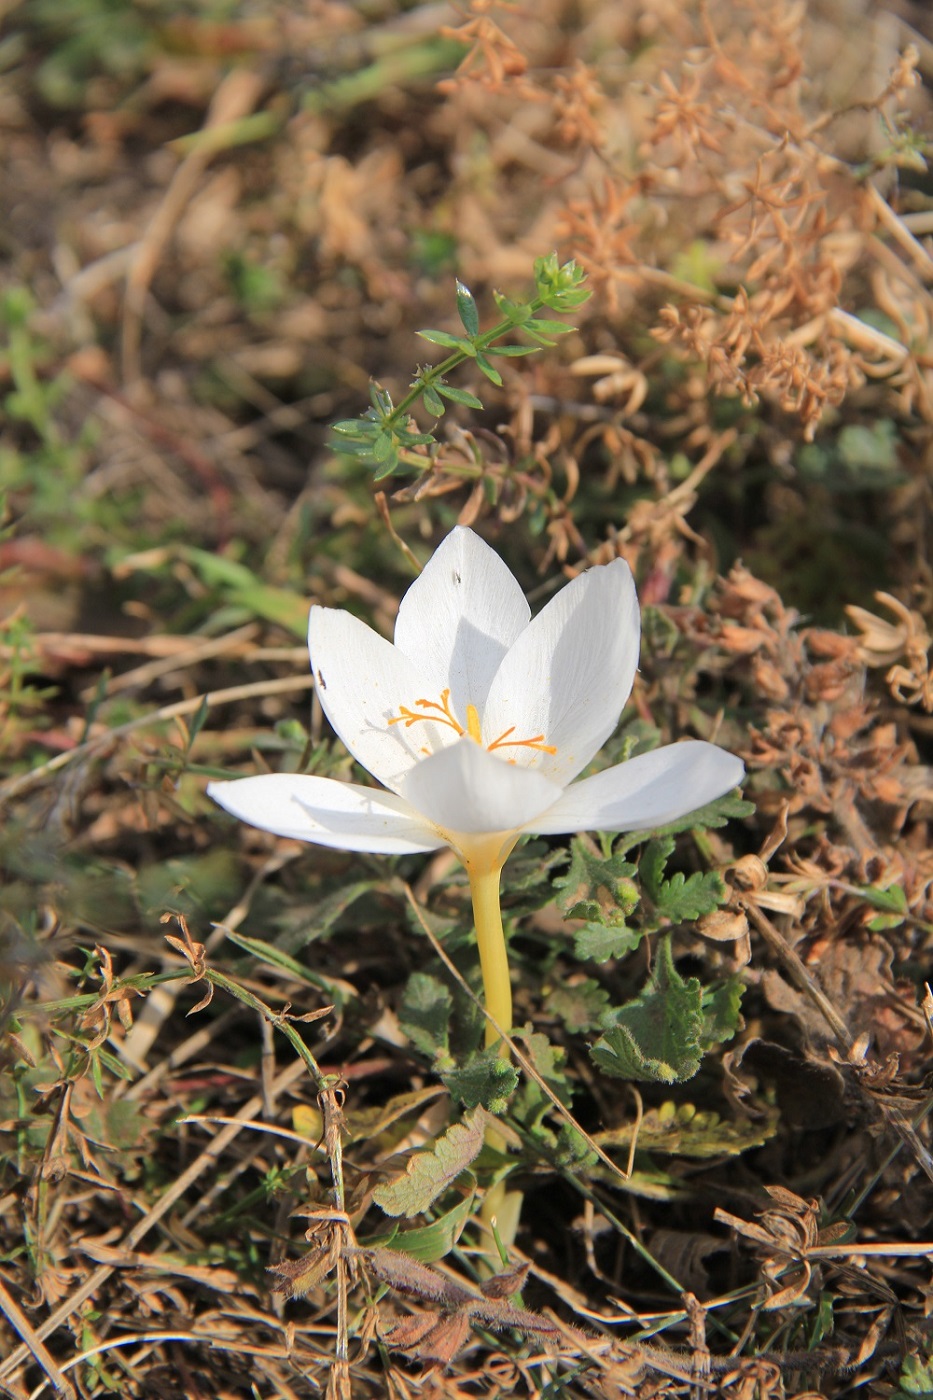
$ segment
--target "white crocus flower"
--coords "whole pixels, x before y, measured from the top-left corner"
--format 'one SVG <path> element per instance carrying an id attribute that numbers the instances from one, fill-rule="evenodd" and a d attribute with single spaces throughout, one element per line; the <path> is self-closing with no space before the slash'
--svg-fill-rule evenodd
<path id="1" fill-rule="evenodd" d="M 378 789 L 309 775 L 263 775 L 209 785 L 209 794 L 236 817 L 279 835 L 350 850 L 401 855 L 451 846 L 463 863 L 470 879 L 488 1010 L 506 1031 L 511 1027 L 511 995 L 499 905 L 499 873 L 521 835 L 655 829 L 735 788 L 744 773 L 742 761 L 710 743 L 691 741 L 661 748 L 575 782 L 614 729 L 634 682 L 639 654 L 640 614 L 631 570 L 623 560 L 590 569 L 565 586 L 534 619 L 516 579 L 492 549 L 467 528 L 457 528 L 446 538 L 401 601 L 393 645 L 346 611 L 314 606 L 310 614 L 309 647 L 319 701 L 335 731 L 358 762 L 383 785 Z"/>

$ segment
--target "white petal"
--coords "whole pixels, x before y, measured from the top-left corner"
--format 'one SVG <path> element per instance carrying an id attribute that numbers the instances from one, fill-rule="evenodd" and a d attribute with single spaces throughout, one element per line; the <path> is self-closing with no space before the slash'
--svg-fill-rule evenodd
<path id="1" fill-rule="evenodd" d="M 527 825 L 537 834 L 564 834 L 588 830 L 635 831 L 659 827 L 691 812 L 738 786 L 746 771 L 741 760 L 717 746 L 701 741 L 688 741 L 646 753 L 571 785 L 551 809 Z"/>
<path id="2" fill-rule="evenodd" d="M 444 839 L 401 799 L 389 793 L 311 775 L 268 774 L 233 781 L 211 783 L 206 790 L 212 798 L 233 815 L 250 824 L 285 837 L 348 850 L 392 854 L 401 854 L 432 850 L 445 844 Z"/>
<path id="3" fill-rule="evenodd" d="M 404 779 L 403 794 L 412 807 L 445 832 L 471 834 L 511 831 L 525 825 L 554 804 L 561 790 L 537 772 L 498 759 L 469 739 L 464 739 L 415 765 Z"/>
<path id="4" fill-rule="evenodd" d="M 417 701 L 423 698 L 437 700 L 415 664 L 384 638 L 346 611 L 315 606 L 311 610 L 309 622 L 309 647 L 318 696 L 331 725 L 352 755 L 385 786 L 397 791 L 402 776 L 413 763 L 459 736 L 453 730 L 424 719 L 408 727 L 403 723 L 389 724 L 403 705 L 418 712 Z"/>
<path id="5" fill-rule="evenodd" d="M 532 766 L 563 787 L 586 766 L 611 733 L 631 690 L 639 658 L 640 618 L 634 583 L 628 564 L 618 559 L 608 565 L 592 568 L 564 587 L 529 625 L 509 651 L 493 681 L 482 716 L 483 742 L 488 746 L 514 725 L 513 742 L 544 735 L 543 742 L 557 749 L 555 754 L 509 745 L 501 753 L 522 766 Z"/>
<path id="6" fill-rule="evenodd" d="M 396 621 L 395 644 L 413 662 L 435 696 L 449 687 L 454 711 L 464 725 L 468 702 L 481 709 L 493 678 L 504 655 L 529 622 L 530 610 L 518 583 L 498 554 L 469 529 L 457 527 L 447 536 L 403 598 Z"/>

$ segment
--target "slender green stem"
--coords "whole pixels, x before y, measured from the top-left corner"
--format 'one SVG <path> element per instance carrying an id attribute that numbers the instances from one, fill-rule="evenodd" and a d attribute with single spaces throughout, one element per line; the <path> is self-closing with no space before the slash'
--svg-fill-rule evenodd
<path id="1" fill-rule="evenodd" d="M 500 869 L 496 868 L 484 873 L 470 873 L 470 883 L 486 1006 L 490 1014 L 503 1030 L 509 1032 L 512 1024 L 512 997 L 506 946 L 502 923 L 499 896 Z M 491 1021 L 487 1021 L 485 1037 L 487 1047 L 496 1043 L 500 1036 Z M 502 1041 L 500 1052 L 504 1057 L 509 1055 L 507 1042 Z"/>

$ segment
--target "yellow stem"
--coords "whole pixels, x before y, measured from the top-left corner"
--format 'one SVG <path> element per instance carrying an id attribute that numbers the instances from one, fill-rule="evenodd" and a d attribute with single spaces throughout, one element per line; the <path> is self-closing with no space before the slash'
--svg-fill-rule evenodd
<path id="1" fill-rule="evenodd" d="M 480 873 L 468 868 L 486 1008 L 505 1033 L 512 1030 L 512 997 L 507 952 L 501 916 L 499 889 L 501 865 Z M 499 1179 L 487 1192 L 481 1211 L 481 1219 L 489 1226 L 495 1221 L 505 1248 L 512 1246 L 517 1231 L 522 1201 L 522 1194 L 506 1192 L 505 1179 Z M 505 1151 L 505 1138 L 493 1128 L 486 1128 L 486 1143 L 497 1151 Z M 501 1038 L 492 1021 L 487 1020 L 485 1034 L 487 1048 Z M 488 1259 L 489 1272 L 495 1272 L 502 1265 L 492 1245 Z M 500 1056 L 509 1057 L 509 1046 L 503 1038 L 499 1051 Z"/>
<path id="2" fill-rule="evenodd" d="M 499 896 L 500 867 L 481 873 L 469 872 L 470 884 L 486 1006 L 490 1014 L 506 1033 L 512 1025 L 512 997 L 506 946 L 502 923 Z M 491 1021 L 486 1021 L 485 1044 L 491 1047 L 500 1037 Z M 509 1051 L 507 1043 L 503 1039 L 499 1053 L 507 1058 Z"/>

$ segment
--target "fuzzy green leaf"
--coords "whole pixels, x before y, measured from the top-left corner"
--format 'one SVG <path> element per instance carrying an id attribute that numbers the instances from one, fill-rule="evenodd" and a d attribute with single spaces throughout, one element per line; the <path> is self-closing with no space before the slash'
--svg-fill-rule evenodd
<path id="1" fill-rule="evenodd" d="M 410 1218 L 423 1212 L 439 1197 L 474 1160 L 482 1148 L 484 1133 L 482 1114 L 474 1112 L 461 1122 L 453 1123 L 445 1134 L 436 1141 L 432 1149 L 416 1153 L 409 1159 L 404 1175 L 396 1180 L 377 1187 L 372 1197 L 387 1215 Z"/>
<path id="2" fill-rule="evenodd" d="M 546 1009 L 560 1018 L 567 1030 L 572 1033 L 578 1033 L 598 1028 L 609 1006 L 609 994 L 595 979 L 586 979 L 574 984 L 566 984 L 551 992 L 546 1003 Z"/>
<path id="3" fill-rule="evenodd" d="M 401 1027 L 412 1043 L 420 1052 L 432 1058 L 443 1056 L 449 1058 L 449 1029 L 453 1008 L 453 1000 L 449 990 L 437 977 L 415 971 L 409 979 L 402 1000 L 399 1017 Z"/>
<path id="4" fill-rule="evenodd" d="M 631 878 L 638 868 L 614 852 L 607 855 L 596 853 L 584 838 L 576 837 L 571 840 L 571 861 L 567 871 L 554 879 L 554 886 L 563 892 L 557 899 L 565 917 L 587 920 L 586 927 L 575 932 L 575 952 L 578 957 L 601 962 L 623 955 L 637 946 L 642 936 L 641 932 L 629 928 L 626 921 L 638 903 L 638 892 Z"/>
<path id="5" fill-rule="evenodd" d="M 566 918 L 621 922 L 613 916 L 630 914 L 638 903 L 638 892 L 631 879 L 637 872 L 637 866 L 613 852 L 607 854 L 594 851 L 586 838 L 576 837 L 571 839 L 569 868 L 563 873 L 554 877 L 553 886 L 560 892 L 556 901 Z"/>
<path id="6" fill-rule="evenodd" d="M 740 977 L 732 977 L 718 985 L 704 988 L 702 1001 L 703 1021 L 701 1036 L 701 1044 L 704 1052 L 731 1039 L 742 1026 L 741 1005 L 745 987 Z"/>
<path id="7" fill-rule="evenodd" d="M 514 1066 L 500 1055 L 496 1046 L 468 1056 L 464 1063 L 451 1070 L 442 1073 L 441 1077 L 450 1094 L 470 1110 L 480 1106 L 495 1114 L 500 1114 L 504 1112 L 518 1083 L 518 1077 Z"/>
<path id="8" fill-rule="evenodd" d="M 681 1082 L 692 1077 L 698 1070 L 702 1054 L 701 1041 L 703 1022 L 701 983 L 695 978 L 683 979 L 674 966 L 669 937 L 659 942 L 656 964 L 651 979 L 638 997 L 611 1014 L 611 1023 L 600 1039 L 591 1047 L 590 1054 L 599 1067 L 614 1077 L 668 1083 Z"/>
<path id="9" fill-rule="evenodd" d="M 594 1135 L 597 1143 L 607 1151 L 628 1149 L 635 1135 L 639 1151 L 673 1154 L 701 1160 L 724 1156 L 732 1156 L 761 1145 L 775 1135 L 779 1122 L 779 1110 L 770 1107 L 757 1119 L 738 1118 L 733 1121 L 723 1121 L 715 1111 L 698 1109 L 694 1104 L 676 1104 L 669 1100 L 658 1108 L 650 1109 L 636 1123 L 628 1122 L 615 1129 Z"/>
<path id="10" fill-rule="evenodd" d="M 574 933 L 574 954 L 580 960 L 604 963 L 615 958 L 620 958 L 637 948 L 644 935 L 644 930 L 630 928 L 620 921 L 618 924 L 608 925 L 590 922 Z"/>
<path id="11" fill-rule="evenodd" d="M 458 313 L 462 323 L 467 333 L 471 338 L 475 338 L 479 331 L 479 316 L 475 301 L 469 289 L 458 279 L 456 283 L 456 297 Z"/>

